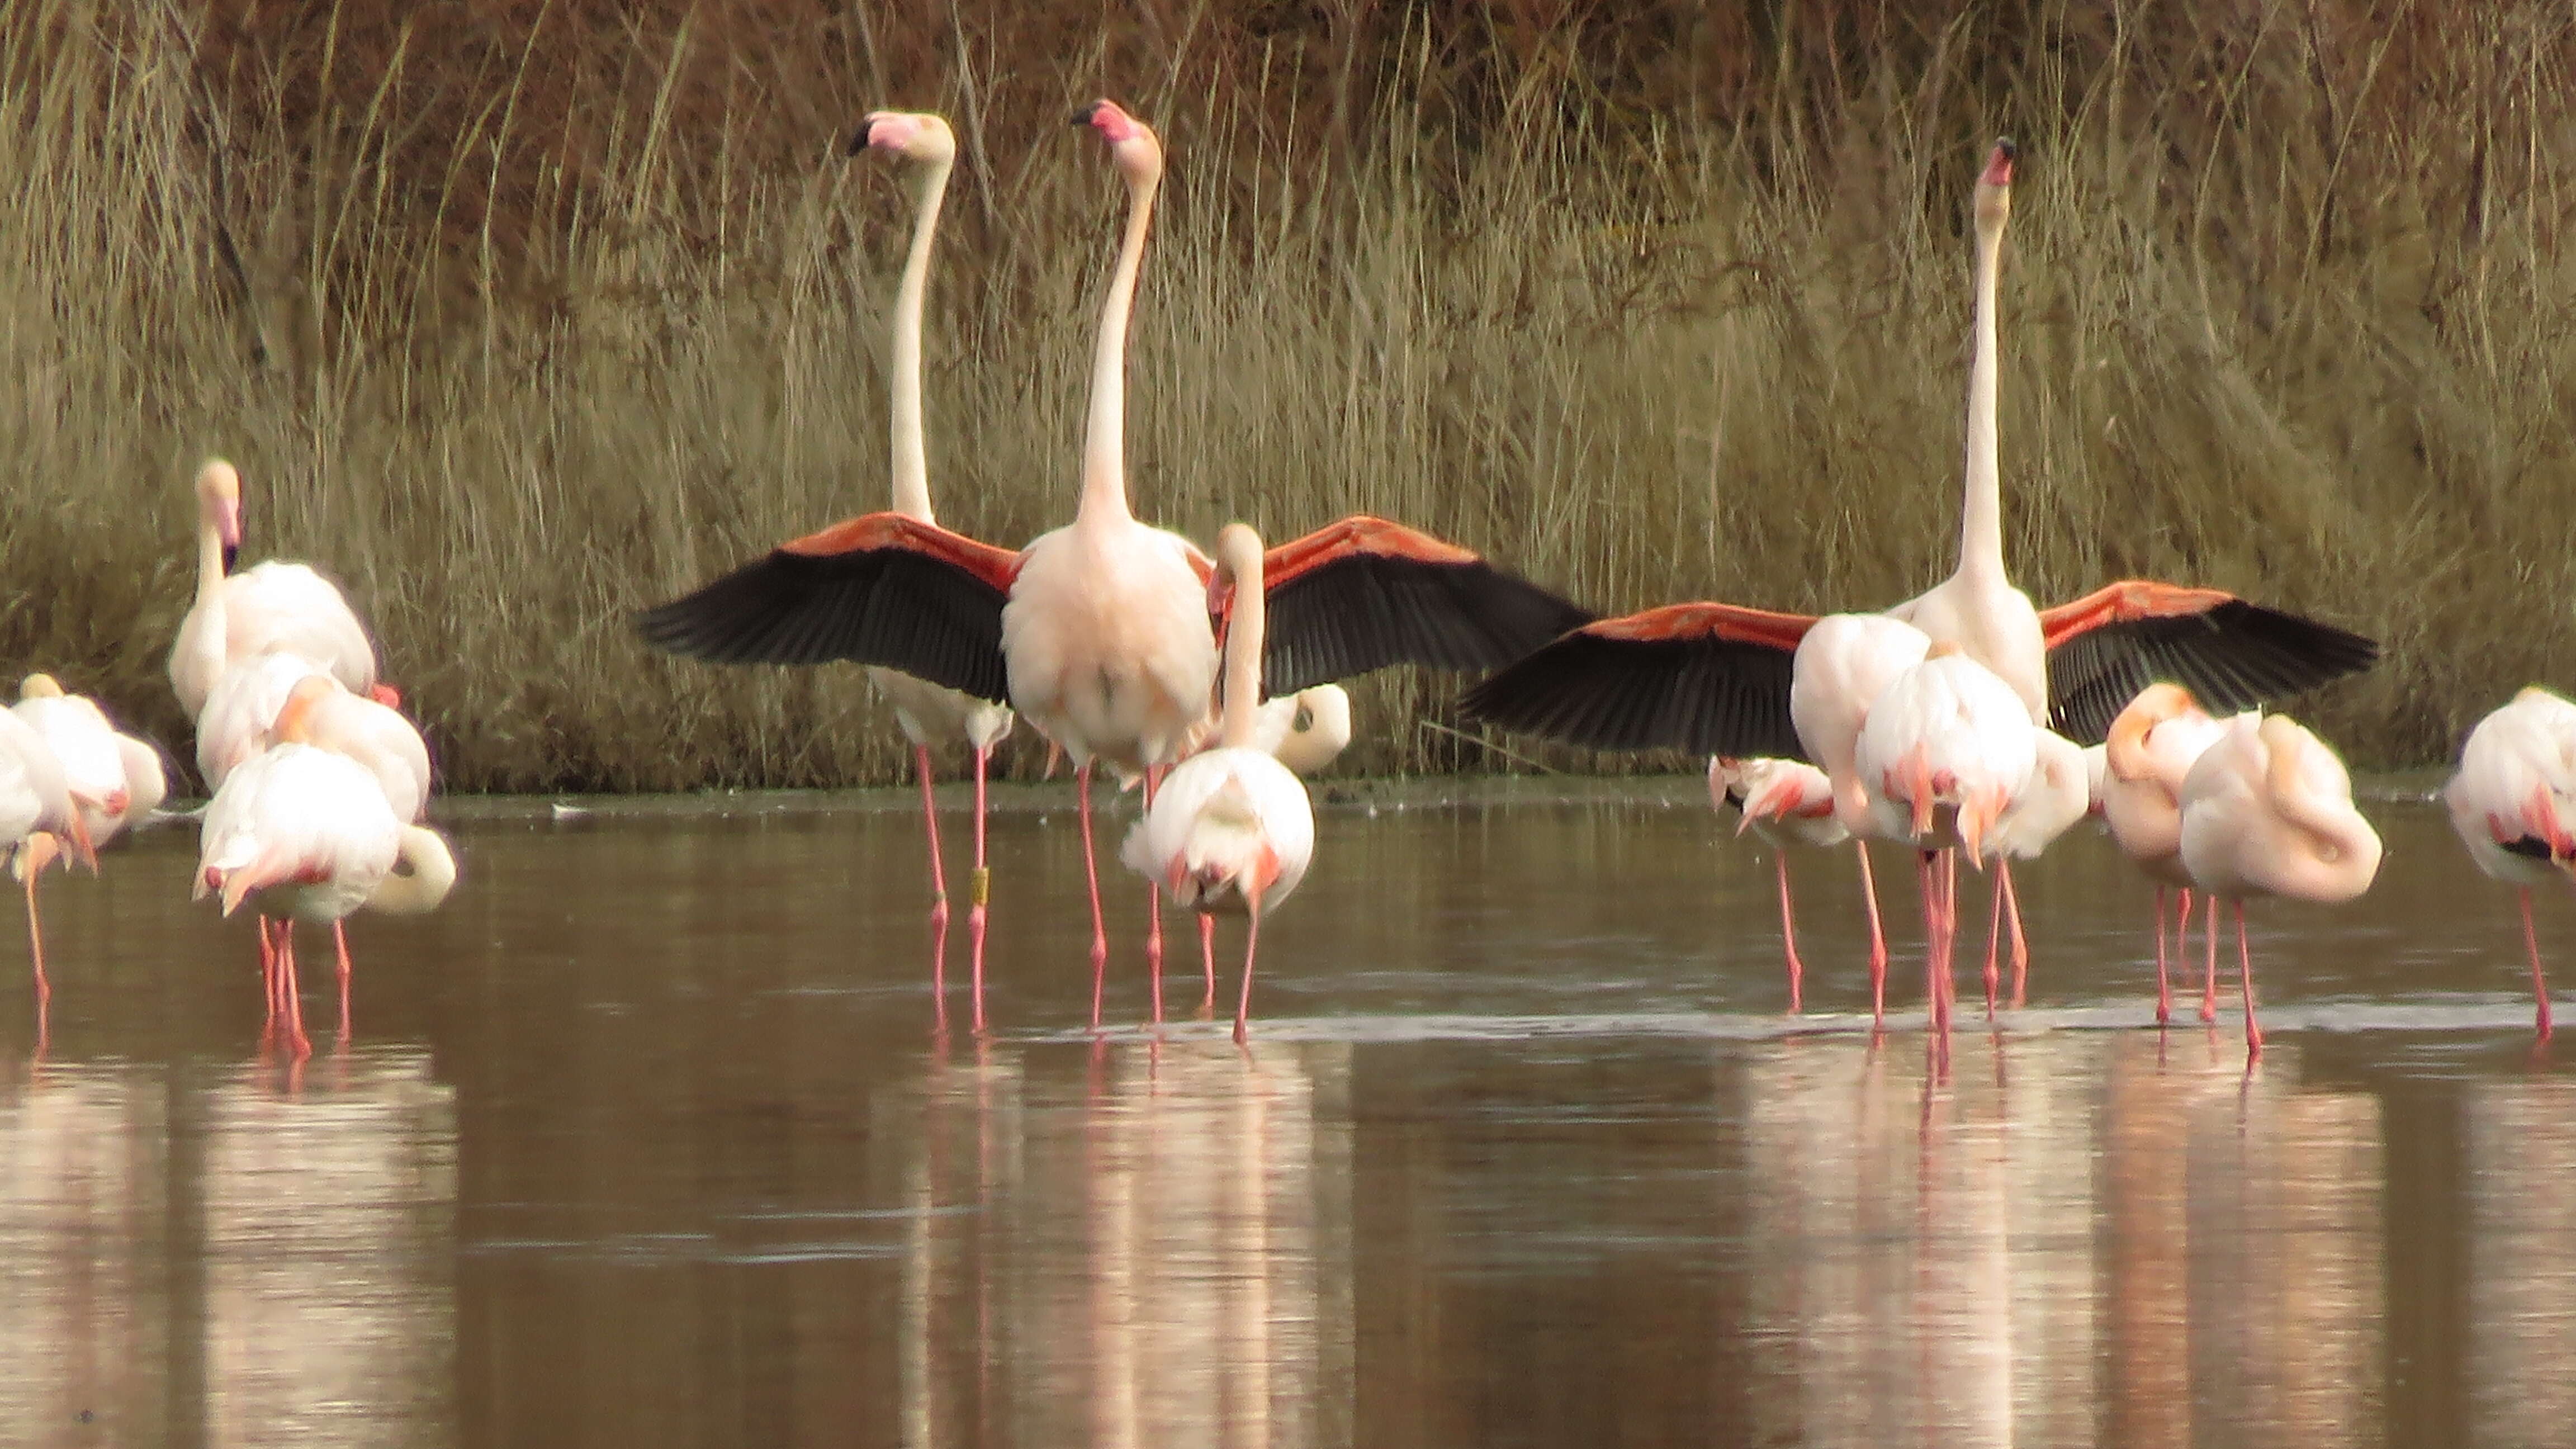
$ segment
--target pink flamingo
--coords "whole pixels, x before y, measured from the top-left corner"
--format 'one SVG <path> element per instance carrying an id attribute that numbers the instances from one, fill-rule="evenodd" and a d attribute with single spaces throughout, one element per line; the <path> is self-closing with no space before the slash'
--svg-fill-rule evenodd
<path id="1" fill-rule="evenodd" d="M 51 996 L 45 971 L 36 890 L 41 872 L 60 854 L 64 840 L 70 841 L 77 855 L 95 869 L 95 857 L 80 807 L 72 795 L 63 766 L 44 736 L 14 710 L 0 710 L 0 852 L 8 855 L 12 870 L 24 883 L 33 976 L 40 1012 Z"/>
<path id="2" fill-rule="evenodd" d="M 2576 704 L 2539 687 L 2528 687 L 2480 721 L 2465 742 L 2458 771 L 2441 792 L 2452 825 L 2482 872 L 2516 887 L 2535 1000 L 2537 1037 L 2545 1041 L 2552 1035 L 2552 1014 L 2532 916 L 2533 886 L 2567 882 L 2576 872 Z"/>
<path id="3" fill-rule="evenodd" d="M 645 612 L 637 622 L 652 645 L 716 663 L 817 663 L 840 658 L 887 666 L 995 702 L 1006 701 L 1073 759 L 1093 922 L 1093 1025 L 1098 1026 L 1107 954 L 1091 822 L 1091 769 L 1104 762 L 1125 779 L 1153 777 L 1183 756 L 1206 717 L 1219 665 L 1207 586 L 1213 566 L 1185 537 L 1140 523 L 1130 510 L 1122 455 L 1126 329 L 1163 162 L 1155 133 L 1113 103 L 1101 100 L 1075 117 L 1104 140 L 1129 193 L 1130 210 L 1103 311 L 1094 364 L 1077 517 L 1015 554 L 898 513 L 867 514 L 790 543 L 683 598 Z M 1402 661 L 1443 668 L 1492 668 L 1593 617 L 1554 595 L 1493 569 L 1472 553 L 1381 519 L 1355 515 L 1267 552 L 1262 575 L 1270 619 L 1263 659 L 1266 686 L 1283 694 Z M 1147 938 L 1156 1020 L 1162 1019 L 1159 909 Z"/>
<path id="4" fill-rule="evenodd" d="M 1233 523 L 1219 534 L 1212 589 L 1229 596 L 1211 600 L 1211 611 L 1228 616 L 1219 744 L 1179 762 L 1121 849 L 1130 868 L 1170 888 L 1176 902 L 1210 920 L 1217 911 L 1242 911 L 1247 917 L 1246 952 L 1233 1037 L 1244 1043 L 1261 916 L 1292 893 L 1311 863 L 1314 830 L 1310 800 L 1297 775 L 1257 742 L 1265 613 L 1260 538 L 1247 526 Z"/>
<path id="5" fill-rule="evenodd" d="M 1739 812 L 1737 835 L 1751 828 L 1773 849 L 1789 991 L 1788 1010 L 1792 1015 L 1802 1011 L 1803 964 L 1797 950 L 1787 848 L 1792 842 L 1827 850 L 1854 838 L 1836 815 L 1832 783 L 1824 771 L 1802 761 L 1761 757 L 1747 760 L 1712 758 L 1707 777 L 1713 808 L 1721 810 L 1731 806 Z M 1870 913 L 1876 926 L 1875 899 Z"/>
<path id="6" fill-rule="evenodd" d="M 353 691 L 368 692 L 377 686 L 378 663 L 373 642 L 337 588 L 307 565 L 270 560 L 238 573 L 231 572 L 243 537 L 239 471 L 217 457 L 204 463 L 193 485 L 199 509 L 199 575 L 197 600 L 183 620 L 169 660 L 169 678 L 184 709 L 193 717 L 200 713 L 216 684 L 233 663 L 272 651 L 290 651 L 320 664 Z"/>
<path id="7" fill-rule="evenodd" d="M 2249 1063 L 2261 1050 L 2244 920 L 2244 901 L 2250 896 L 2281 895 L 2328 904 L 2358 898 L 2373 881 L 2383 850 L 2377 834 L 2353 806 L 2348 772 L 2330 749 L 2286 715 L 2238 715 L 2191 767 L 2181 795 L 2180 859 L 2196 886 L 2213 898 L 2209 952 L 2215 959 L 2217 901 L 2234 901 Z"/>
<path id="8" fill-rule="evenodd" d="M 2103 816 L 2118 847 L 2156 883 L 2155 926 L 2159 1026 L 2170 1022 L 2172 999 L 2165 938 L 2165 907 L 2168 887 L 2179 893 L 2174 951 L 2182 951 L 2192 909 L 2192 882 L 2180 859 L 2182 785 L 2195 761 L 2227 728 L 2200 708 L 2189 691 L 2175 684 L 2157 683 L 2144 688 L 2113 722 L 2104 750 Z M 2204 981 L 2201 1020 L 2216 1019 L 2215 957 Z"/>

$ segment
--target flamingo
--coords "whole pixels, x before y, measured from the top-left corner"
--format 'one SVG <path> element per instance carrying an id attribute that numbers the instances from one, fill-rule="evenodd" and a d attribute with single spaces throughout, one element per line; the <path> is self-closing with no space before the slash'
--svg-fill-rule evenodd
<path id="1" fill-rule="evenodd" d="M 2479 722 L 2464 744 L 2459 769 L 2441 791 L 2452 825 L 2478 867 L 2487 875 L 2516 887 L 2536 1003 L 2536 1036 L 2545 1041 L 2552 1035 L 2552 1014 L 2531 912 L 2532 887 L 2576 876 L 2576 703 L 2537 686 L 2527 688 Z"/>
<path id="2" fill-rule="evenodd" d="M 637 619 L 646 641 L 668 651 L 719 663 L 818 663 L 841 658 L 893 668 L 996 703 L 1007 702 L 1073 759 L 1092 915 L 1093 1026 L 1098 1027 L 1107 954 L 1091 819 L 1091 770 L 1104 762 L 1124 780 L 1152 777 L 1183 756 L 1205 719 L 1217 672 L 1216 623 L 1207 613 L 1212 565 L 1185 537 L 1138 522 L 1129 507 L 1123 458 L 1125 331 L 1163 165 L 1160 142 L 1148 126 L 1105 99 L 1076 115 L 1104 141 L 1129 194 L 1129 213 L 1101 315 L 1075 520 L 1013 553 L 896 512 L 863 515 L 797 540 Z M 1263 683 L 1278 695 L 1401 662 L 1451 669 L 1493 669 L 1594 616 L 1559 597 L 1495 569 L 1470 552 L 1385 520 L 1360 514 L 1269 550 L 1261 574 L 1268 615 Z M 1160 1020 L 1159 910 L 1149 922 L 1148 957 Z"/>
<path id="3" fill-rule="evenodd" d="M 310 725 L 316 696 L 308 692 L 293 699 L 277 721 L 278 744 L 234 770 L 205 809 L 195 899 L 219 894 L 226 917 L 248 900 L 260 918 L 264 958 L 270 952 L 269 920 L 277 921 L 268 985 L 271 1018 L 283 1017 L 289 1039 L 300 1054 L 309 1048 L 301 1023 L 291 931 L 295 920 L 336 925 L 359 907 L 392 914 L 424 913 L 443 901 L 457 879 L 453 855 L 438 833 L 399 819 L 373 772 L 356 760 L 312 743 Z M 344 1010 L 350 965 L 344 937 L 337 952 Z"/>
<path id="4" fill-rule="evenodd" d="M 1869 838 L 1899 839 L 1884 833 L 1881 820 L 1870 808 L 1871 792 L 1857 765 L 1858 745 L 1872 707 L 1895 679 L 1925 659 L 1932 643 L 1919 629 L 1883 615 L 1845 614 L 1822 618 L 1796 639 L 1790 663 L 1789 715 L 1796 747 L 1827 776 L 1838 821 L 1854 841 L 1871 939 L 1869 962 L 1874 1028 L 1883 1027 L 1887 951 L 1868 849 Z"/>
<path id="5" fill-rule="evenodd" d="M 1265 622 L 1260 538 L 1246 525 L 1231 524 L 1218 537 L 1211 592 L 1233 597 L 1210 598 L 1210 612 L 1228 617 L 1219 745 L 1180 761 L 1122 847 L 1122 860 L 1138 873 L 1168 886 L 1178 904 L 1203 914 L 1240 911 L 1247 916 L 1246 951 L 1233 1038 L 1245 1043 L 1259 925 L 1265 910 L 1274 908 L 1293 892 L 1311 864 L 1314 824 L 1309 797 L 1295 773 L 1255 742 Z"/>
<path id="6" fill-rule="evenodd" d="M 2244 901 L 2250 896 L 2279 895 L 2323 903 L 2338 903 L 2359 897 L 2373 881 L 2383 850 L 2377 834 L 2353 806 L 2348 772 L 2332 750 L 2286 715 L 2243 715 L 2231 719 L 2221 737 L 2204 751 L 2186 776 L 2181 797 L 2180 859 L 2198 889 L 2213 897 L 2209 951 L 2215 958 L 2217 901 L 2234 901 L 2249 1064 L 2261 1051 L 2244 920 Z"/>
<path id="7" fill-rule="evenodd" d="M 9 855 L 12 871 L 24 882 L 32 969 L 40 1012 L 51 996 L 45 972 L 36 887 L 41 872 L 58 856 L 66 839 L 95 870 L 95 856 L 61 762 L 42 734 L 14 710 L 0 710 L 0 851 Z"/>
<path id="8" fill-rule="evenodd" d="M 1796 948 L 1787 848 L 1791 841 L 1819 849 L 1833 849 L 1853 836 L 1836 815 L 1832 782 L 1825 772 L 1801 761 L 1760 757 L 1747 760 L 1711 758 L 1707 778 L 1714 809 L 1733 807 L 1739 812 L 1737 835 L 1750 828 L 1773 848 L 1789 990 L 1789 1012 L 1801 1012 L 1803 965 Z"/>
<path id="9" fill-rule="evenodd" d="M 955 136 L 945 119 L 933 113 L 878 112 L 868 114 L 849 146 L 852 156 L 873 148 L 914 165 L 915 223 L 894 306 L 889 411 L 893 511 L 927 524 L 935 523 L 928 487 L 922 404 L 922 317 L 932 243 L 956 155 Z M 974 1029 L 985 1030 L 984 961 L 990 889 L 986 850 L 987 782 L 991 751 L 1012 730 L 1012 712 L 989 701 L 885 667 L 871 666 L 866 674 L 911 744 L 922 795 L 933 898 L 929 913 L 935 1010 L 945 1022 L 945 940 L 950 917 L 932 786 L 932 748 L 963 739 L 972 754 L 975 789 L 974 863 L 968 917 Z"/>
<path id="10" fill-rule="evenodd" d="M 233 769 L 274 745 L 273 725 L 296 685 L 313 674 L 330 672 L 323 663 L 302 654 L 282 649 L 247 656 L 229 663 L 208 695 L 197 717 L 196 754 L 199 773 L 210 795 L 220 788 Z"/>
<path id="11" fill-rule="evenodd" d="M 278 650 L 298 653 L 326 668 L 353 691 L 374 690 L 379 666 L 372 640 L 335 585 L 306 565 L 269 560 L 237 574 L 231 572 L 243 536 L 240 479 L 235 466 L 219 457 L 203 464 L 194 483 L 199 512 L 199 575 L 197 600 L 183 620 L 169 660 L 169 677 L 183 708 L 193 717 L 201 712 L 217 682 L 235 661 Z"/>
<path id="12" fill-rule="evenodd" d="M 1886 612 L 1989 667 L 2012 687 L 2032 718 L 2084 744 L 2099 741 L 2119 709 L 2146 684 L 2169 674 L 2218 707 L 2238 710 L 2368 668 L 2378 655 L 2375 643 L 2341 629 L 2250 603 L 2224 591 L 2140 580 L 2121 581 L 2051 609 L 2037 610 L 2011 582 L 2003 554 L 1997 420 L 1997 317 L 2001 251 L 2016 153 L 2009 140 L 1997 142 L 1976 186 L 1977 302 L 1968 414 L 1962 532 L 1958 567 L 1944 582 Z M 1481 683 L 1462 701 L 1468 713 L 1500 726 L 1603 749 L 1679 748 L 1694 755 L 1772 755 L 1795 743 L 1788 717 L 1792 654 L 1815 619 L 1720 603 L 1664 606 L 1583 626 Z"/>
<path id="13" fill-rule="evenodd" d="M 2032 736 L 2035 755 L 2033 767 L 1986 840 L 1985 858 L 1995 865 L 1995 878 L 1984 979 L 1989 1020 L 1993 1018 L 1998 982 L 1998 950 L 2001 928 L 2009 921 L 2013 964 L 2012 1005 L 2024 1005 L 2028 951 L 2011 877 L 2011 860 L 2034 859 L 2089 813 L 2092 799 L 2088 761 L 2084 751 L 2055 731 L 2035 727 Z"/>
<path id="14" fill-rule="evenodd" d="M 43 737 L 64 769 L 65 781 L 92 848 L 104 847 L 134 820 L 147 816 L 166 797 L 167 779 L 161 755 L 144 740 L 118 732 L 97 703 L 89 697 L 67 694 L 52 676 L 38 672 L 23 679 L 21 698 L 11 709 Z"/>
<path id="15" fill-rule="evenodd" d="M 1351 703 L 1347 691 L 1337 684 L 1321 684 L 1284 697 L 1264 701 L 1257 712 L 1252 746 L 1270 754 L 1302 778 L 1329 767 L 1349 743 L 1352 737 Z"/>
<path id="16" fill-rule="evenodd" d="M 2114 721 L 2104 747 L 2103 816 L 2118 847 L 2156 883 L 2155 923 L 2159 1026 L 2170 1023 L 2172 1001 L 2164 927 L 2167 888 L 2180 892 L 2175 950 L 2181 951 L 2192 911 L 2192 883 L 2180 860 L 2180 797 L 2184 781 L 2200 755 L 2224 733 L 2227 726 L 2202 710 L 2188 689 L 2160 682 L 2141 691 Z M 2204 983 L 2201 1019 L 2216 1019 L 2214 956 Z"/>
<path id="17" fill-rule="evenodd" d="M 1948 1029 L 1951 951 L 1957 928 L 1955 847 L 1964 847 L 1970 860 L 1982 863 L 1992 834 L 2031 774 L 2037 758 L 2034 729 L 2013 685 L 1953 644 L 1938 643 L 1921 662 L 1899 673 L 1870 709 L 1855 751 L 1855 770 L 1866 788 L 1875 834 L 1903 841 L 1922 855 L 1919 871 L 1928 937 L 1927 989 L 1932 1025 L 1943 1033 Z"/>

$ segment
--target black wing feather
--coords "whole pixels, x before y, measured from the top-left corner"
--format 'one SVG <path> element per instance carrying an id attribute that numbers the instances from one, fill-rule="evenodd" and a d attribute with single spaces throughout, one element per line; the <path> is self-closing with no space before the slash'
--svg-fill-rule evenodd
<path id="1" fill-rule="evenodd" d="M 2058 731 L 2080 744 L 2100 743 L 2121 711 L 2148 684 L 2164 680 L 2185 686 L 2213 715 L 2243 711 L 2370 668 L 2379 656 L 2379 646 L 2368 638 L 2300 616 L 2231 598 L 2199 613 L 2121 620 L 2074 635 L 2049 652 L 2050 714 Z"/>
<path id="2" fill-rule="evenodd" d="M 1266 591 L 1265 690 L 1274 697 L 1401 663 L 1476 672 L 1501 667 L 1597 616 L 1538 586 L 1481 562 L 1438 562 L 1361 552 L 1320 564 Z"/>
<path id="3" fill-rule="evenodd" d="M 1603 750 L 1679 749 L 1695 755 L 1805 759 L 1788 710 L 1794 654 L 1775 647 L 1709 636 L 1638 641 L 1575 631 L 1481 682 L 1461 701 L 1466 714 L 1512 730 Z"/>
<path id="4" fill-rule="evenodd" d="M 1007 703 L 1007 675 L 1001 648 L 1001 613 L 1007 594 L 971 572 L 907 550 L 888 548 L 819 556 L 777 550 L 678 599 L 636 615 L 638 629 L 649 644 L 668 652 L 714 663 L 803 665 L 847 661 L 884 666 L 988 700 Z"/>

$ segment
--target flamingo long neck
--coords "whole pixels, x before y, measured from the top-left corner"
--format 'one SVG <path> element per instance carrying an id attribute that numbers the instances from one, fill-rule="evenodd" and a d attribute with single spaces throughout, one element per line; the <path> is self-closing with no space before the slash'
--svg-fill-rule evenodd
<path id="1" fill-rule="evenodd" d="M 1227 748 L 1248 748 L 1255 743 L 1261 688 L 1261 670 L 1266 621 L 1262 560 L 1257 547 L 1221 551 L 1219 563 L 1233 579 L 1234 600 L 1227 630 L 1221 698 L 1220 744 Z"/>
<path id="2" fill-rule="evenodd" d="M 925 522 L 935 522 L 929 495 L 922 399 L 922 343 L 924 298 L 933 240 L 953 162 L 942 159 L 923 169 L 916 186 L 916 221 L 895 302 L 890 373 L 891 472 L 894 510 Z"/>
<path id="3" fill-rule="evenodd" d="M 1979 224 L 1973 350 L 1966 435 L 1964 504 L 1959 573 L 2000 581 L 2005 579 L 1998 454 L 1998 373 L 1997 306 L 2003 223 Z"/>
<path id="4" fill-rule="evenodd" d="M 224 595 L 226 575 L 225 549 L 219 522 L 202 509 L 198 531 L 199 575 L 194 612 L 199 623 L 193 647 L 208 687 L 221 676 L 228 658 L 228 621 Z"/>
<path id="5" fill-rule="evenodd" d="M 1133 298 L 1159 180 L 1158 174 L 1130 181 L 1130 212 L 1103 310 L 1096 351 L 1083 461 L 1083 488 L 1077 518 L 1131 519 L 1123 466 L 1124 374 L 1126 339 Z"/>
<path id="6" fill-rule="evenodd" d="M 424 827 L 406 826 L 402 834 L 397 866 L 408 866 L 387 875 L 365 903 L 369 910 L 398 915 L 423 913 L 437 906 L 453 888 L 457 874 L 453 856 L 441 837 Z"/>

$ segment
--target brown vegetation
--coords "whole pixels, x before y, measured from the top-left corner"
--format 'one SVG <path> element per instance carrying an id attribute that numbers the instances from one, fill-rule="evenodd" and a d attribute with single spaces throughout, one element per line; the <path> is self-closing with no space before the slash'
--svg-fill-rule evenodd
<path id="1" fill-rule="evenodd" d="M 2005 283 L 2004 467 L 2015 569 L 2046 600 L 2131 572 L 2225 586 L 2376 633 L 2389 663 L 2310 706 L 2324 732 L 2370 762 L 2426 762 L 2519 683 L 2576 676 L 2566 259 L 2571 23 L 2560 6 L 2415 3 L 1696 5 L 1579 0 L 1134 4 L 1105 13 L 965 0 L 935 6 L 781 0 L 112 4 L 32 0 L 0 15 L 0 129 L 17 147 L 0 219 L 1 665 L 51 668 L 175 741 L 185 733 L 159 671 L 190 586 L 188 473 L 211 450 L 241 462 L 251 495 L 249 554 L 311 558 L 351 586 L 461 789 L 889 780 L 902 763 L 853 670 L 726 672 L 647 656 L 625 617 L 769 545 L 885 499 L 881 319 L 906 218 L 883 168 L 838 155 L 855 115 L 879 103 L 947 111 L 966 146 L 930 304 L 933 494 L 952 527 L 1017 541 L 1069 514 L 1086 344 L 1117 191 L 1062 116 L 1090 94 L 1119 95 L 1164 131 L 1174 168 L 1135 333 L 1130 455 L 1141 514 L 1205 537 L 1236 515 L 1282 534 L 1361 507 L 1438 529 L 1605 609 L 1696 595 L 1807 609 L 1894 601 L 1945 573 L 1954 548 L 1968 288 L 1966 186 L 1993 134 L 2025 142 Z M 1449 681 L 1395 679 L 1362 694 L 1363 768 L 1446 768 L 1489 758 L 1416 722 L 1447 717 Z"/>

